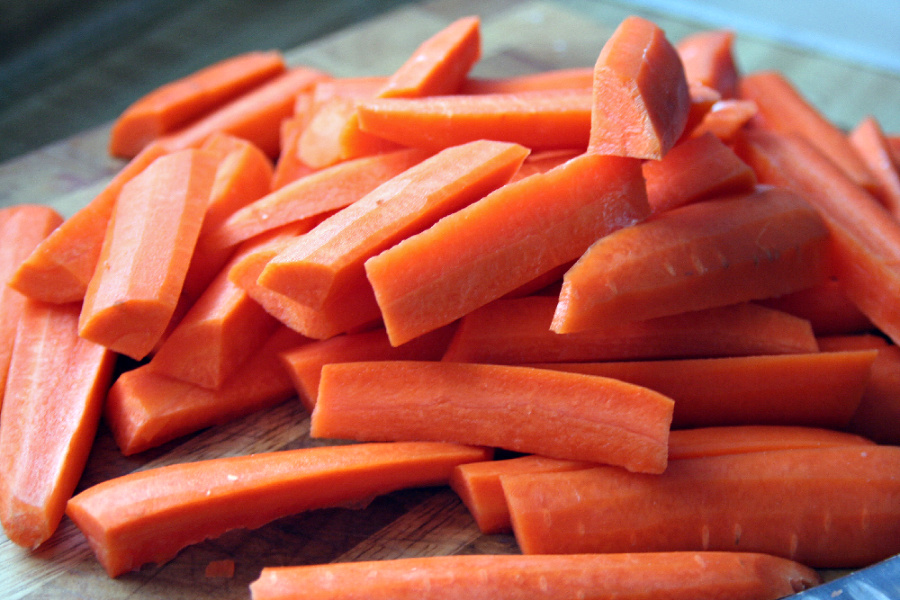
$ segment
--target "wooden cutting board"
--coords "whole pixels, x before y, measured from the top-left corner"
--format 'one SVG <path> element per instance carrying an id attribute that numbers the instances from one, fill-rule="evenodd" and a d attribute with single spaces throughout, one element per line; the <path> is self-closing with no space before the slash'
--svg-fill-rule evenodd
<path id="1" fill-rule="evenodd" d="M 0 532 L 0 596 L 6 598 L 181 599 L 248 599 L 248 586 L 265 566 L 464 553 L 517 553 L 512 536 L 483 536 L 453 493 L 441 488 L 405 491 L 375 499 L 365 507 L 321 510 L 286 518 L 254 531 L 235 531 L 184 550 L 176 559 L 113 579 L 108 578 L 74 525 L 65 519 L 55 537 L 33 553 L 14 546 Z M 515 2 L 511 0 L 441 0 L 424 4 L 414 4 L 287 53 L 290 62 L 320 67 L 338 76 L 389 74 L 424 39 L 458 16 L 480 14 L 483 20 L 484 55 L 475 74 L 497 76 L 593 64 L 605 39 L 631 10 L 612 2 Z M 896 102 L 900 95 L 900 80 L 895 76 L 739 33 L 735 51 L 743 71 L 768 68 L 783 70 L 828 116 L 846 128 L 853 126 L 864 114 L 873 113 L 892 131 L 900 131 Z M 314 445 L 308 434 L 308 416 L 296 400 L 279 407 L 178 441 L 136 457 L 122 458 L 103 424 L 79 489 L 139 469 L 193 460 Z M 101 127 L 0 165 L 0 206 L 30 202 L 49 203 L 68 216 L 93 197 L 122 164 L 105 155 L 108 127 Z M 674 41 L 705 25 L 648 12 L 634 11 L 655 20 Z M 209 562 L 224 559 L 234 560 L 235 574 L 229 578 L 204 576 Z"/>

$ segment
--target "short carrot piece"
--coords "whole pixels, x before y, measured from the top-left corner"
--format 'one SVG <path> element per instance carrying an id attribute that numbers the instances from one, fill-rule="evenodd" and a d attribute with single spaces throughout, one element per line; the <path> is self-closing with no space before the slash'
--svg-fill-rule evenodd
<path id="1" fill-rule="evenodd" d="M 414 442 L 408 443 L 363 444 L 308 448 L 193 462 L 141 471 L 103 482 L 85 490 L 69 501 L 67 513 L 86 536 L 98 559 L 112 578 L 151 562 L 160 563 L 173 558 L 182 548 L 237 528 L 258 528 L 278 518 L 310 510 L 336 506 L 405 488 L 445 485 L 454 466 L 467 461 L 484 460 L 491 455 L 488 450 L 451 444 Z M 167 533 L 159 535 L 162 527 Z"/>
<path id="2" fill-rule="evenodd" d="M 603 46 L 594 67 L 593 97 L 589 152 L 648 159 L 661 159 L 683 134 L 687 122 L 690 105 L 690 93 L 682 62 L 675 48 L 666 37 L 665 32 L 649 20 L 634 15 L 623 20 Z"/>
<path id="3" fill-rule="evenodd" d="M 596 239 L 639 222 L 649 214 L 640 162 L 635 159 L 582 154 L 553 169 L 506 185 L 442 220 L 423 232 L 406 239 L 365 261 L 365 272 L 373 288 L 392 344 L 399 344 L 438 327 L 448 324 L 478 308 L 511 292 L 561 265 L 579 258 Z"/>
<path id="4" fill-rule="evenodd" d="M 728 99 L 715 102 L 700 122 L 691 130 L 689 136 L 700 136 L 707 132 L 711 133 L 723 141 L 730 144 L 738 134 L 758 113 L 757 105 L 752 101 L 737 99 Z"/>
<path id="5" fill-rule="evenodd" d="M 639 474 L 608 466 L 565 473 L 547 473 L 501 477 L 517 541 L 524 554 L 603 552 L 639 552 L 708 550 L 761 552 L 794 560 L 814 568 L 859 568 L 900 552 L 900 479 L 895 475 L 900 467 L 900 447 L 869 445 L 779 450 L 672 460 L 662 475 Z"/>
<path id="6" fill-rule="evenodd" d="M 476 94 L 499 94 L 535 91 L 563 90 L 567 89 L 590 90 L 593 84 L 593 69 L 589 67 L 570 67 L 572 68 L 551 69 L 523 75 L 491 78 L 477 77 L 469 77 L 461 86 L 458 93 L 463 95 Z"/>
<path id="7" fill-rule="evenodd" d="M 618 380 L 516 366 L 420 361 L 371 361 L 325 365 L 322 369 L 318 397 L 311 419 L 311 433 L 314 437 L 374 441 L 428 440 L 480 445 L 559 458 L 614 464 L 636 471 L 658 473 L 665 469 L 673 402 L 662 394 Z"/>
<path id="8" fill-rule="evenodd" d="M 737 95 L 740 73 L 736 63 L 733 48 L 735 33 L 730 30 L 708 30 L 686 36 L 676 43 L 675 47 L 681 60 L 687 81 L 700 83 L 718 91 L 723 99 L 731 99 Z"/>
<path id="9" fill-rule="evenodd" d="M 865 436 L 881 444 L 900 445 L 900 390 L 900 347 L 892 345 L 878 349 L 872 368 L 870 378 L 857 410 L 852 417 L 847 427 L 849 431 Z"/>
<path id="10" fill-rule="evenodd" d="M 894 217 L 900 218 L 900 162 L 895 159 L 892 150 L 885 134 L 879 122 L 873 116 L 866 116 L 849 134 L 849 139 L 852 145 L 857 151 L 877 182 L 876 196 Z"/>
<path id="11" fill-rule="evenodd" d="M 63 518 L 66 503 L 72 495 L 87 462 L 100 419 L 103 400 L 109 385 L 115 360 L 114 354 L 103 347 L 79 337 L 77 333 L 79 307 L 78 303 L 52 304 L 28 300 L 22 311 L 9 370 L 0 422 L 0 520 L 8 538 L 19 546 L 34 549 L 50 538 Z"/>
<path id="12" fill-rule="evenodd" d="M 652 597 L 673 600 L 700 600 L 724 597 L 734 600 L 775 600 L 821 583 L 821 578 L 815 571 L 795 562 L 767 555 L 746 553 L 686 552 L 682 553 L 602 554 L 525 556 L 517 555 L 456 555 L 266 568 L 250 586 L 252 600 L 286 600 L 301 597 L 311 600 L 353 600 L 359 598 L 389 597 L 398 600 L 463 600 L 478 599 L 511 600 L 536 600 L 548 598 L 577 598 L 635 600 Z"/>
<path id="13" fill-rule="evenodd" d="M 282 73 L 287 69 L 283 56 L 277 51 L 255 51 L 232 56 L 155 89 L 128 106 L 117 118 L 113 124 L 110 136 L 109 151 L 113 156 L 131 158 L 151 142 L 197 119 Z"/>
<path id="14" fill-rule="evenodd" d="M 731 454 L 801 448 L 820 448 L 840 446 L 854 446 L 875 445 L 874 441 L 852 433 L 824 428 L 797 426 L 758 425 L 724 426 L 673 430 L 670 434 L 669 445 L 669 461 L 674 460 Z"/>

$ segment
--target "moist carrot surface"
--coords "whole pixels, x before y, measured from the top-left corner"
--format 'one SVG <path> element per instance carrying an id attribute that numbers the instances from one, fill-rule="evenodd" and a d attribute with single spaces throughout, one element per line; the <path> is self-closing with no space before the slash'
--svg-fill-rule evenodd
<path id="1" fill-rule="evenodd" d="M 670 433 L 669 460 L 673 460 L 730 454 L 800 448 L 817 448 L 841 446 L 875 445 L 874 441 L 849 432 L 815 427 L 788 426 L 747 425 L 742 426 L 707 427 L 674 430 Z"/>
<path id="2" fill-rule="evenodd" d="M 880 124 L 873 116 L 867 116 L 861 120 L 849 134 L 849 138 L 852 145 L 857 151 L 872 174 L 877 184 L 875 195 L 893 215 L 900 216 L 900 163 L 895 158 L 886 135 L 882 129 Z"/>
<path id="3" fill-rule="evenodd" d="M 700 32 L 686 36 L 675 44 L 685 72 L 685 76 L 688 82 L 699 82 L 718 91 L 724 99 L 734 98 L 737 94 L 740 75 L 733 51 L 736 34 L 730 30 L 721 29 Z"/>
<path id="4" fill-rule="evenodd" d="M 823 282 L 805 289 L 773 298 L 758 300 L 760 304 L 790 313 L 808 320 L 817 336 L 837 335 L 870 332 L 876 329 L 872 323 L 848 297 L 843 285 L 833 277 Z"/>

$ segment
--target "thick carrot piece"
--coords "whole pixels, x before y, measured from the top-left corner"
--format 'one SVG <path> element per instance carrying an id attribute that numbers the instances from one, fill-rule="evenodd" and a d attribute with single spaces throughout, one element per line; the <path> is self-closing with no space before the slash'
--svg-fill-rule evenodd
<path id="1" fill-rule="evenodd" d="M 366 261 L 364 270 L 373 288 L 391 343 L 399 344 L 438 327 L 448 324 L 478 308 L 517 289 L 561 265 L 576 259 L 597 239 L 617 230 L 631 226 L 645 218 L 649 212 L 639 160 L 582 154 L 551 170 L 508 184 L 442 220 L 418 235 L 412 236 Z"/>
<path id="2" fill-rule="evenodd" d="M 733 52 L 735 33 L 729 30 L 710 30 L 688 35 L 675 44 L 684 69 L 687 82 L 698 82 L 719 92 L 724 99 L 734 98 L 737 94 L 740 75 Z"/>
<path id="3" fill-rule="evenodd" d="M 852 417 L 848 426 L 849 431 L 865 436 L 881 444 L 900 445 L 900 347 L 891 345 L 879 349 L 872 367 L 871 376 L 856 413 Z"/>
<path id="4" fill-rule="evenodd" d="M 846 427 L 860 403 L 867 386 L 876 356 L 875 350 L 858 350 L 776 355 L 664 360 L 568 363 L 538 363 L 533 366 L 615 378 L 658 391 L 675 400 L 673 428 L 745 425 L 785 425 L 842 428 Z"/>
<path id="5" fill-rule="evenodd" d="M 736 600 L 775 600 L 821 583 L 821 577 L 814 571 L 796 562 L 761 554 L 742 553 L 686 552 L 682 553 L 602 554 L 525 556 L 511 555 L 458 555 L 266 568 L 250 586 L 252 600 L 286 600 L 302 597 L 311 600 L 353 600 L 359 598 L 390 598 L 398 600 L 465 600 L 478 599 L 511 600 L 536 600 L 550 598 L 576 598 L 634 600 L 649 598 L 664 598 L 670 600 L 699 600 L 717 598 Z"/>
<path id="6" fill-rule="evenodd" d="M 155 89 L 126 108 L 113 123 L 109 144 L 110 155 L 132 158 L 149 143 L 208 113 L 284 72 L 287 68 L 283 56 L 277 51 L 243 53 L 223 60 Z"/>
<path id="7" fill-rule="evenodd" d="M 708 550 L 761 552 L 794 560 L 814 568 L 852 568 L 865 566 L 900 552 L 900 480 L 896 475 L 900 466 L 900 447 L 868 445 L 780 450 L 673 460 L 662 475 L 630 473 L 622 469 L 604 466 L 581 471 L 501 477 L 517 541 L 524 554 L 599 552 L 636 552 Z"/>
<path id="8" fill-rule="evenodd" d="M 367 195 L 338 212 L 301 237 L 271 260 L 259 276 L 258 284 L 314 308 L 320 308 L 341 293 L 344 288 L 358 286 L 366 278 L 364 261 L 401 240 L 430 226 L 437 220 L 474 202 L 507 182 L 522 163 L 529 150 L 514 144 L 484 140 L 443 150 L 380 185 Z"/>
<path id="9" fill-rule="evenodd" d="M 788 187 L 801 195 L 819 210 L 831 231 L 833 251 L 833 272 L 852 302 L 880 329 L 895 341 L 900 340 L 900 305 L 892 300 L 900 295 L 900 223 L 878 201 L 850 179 L 829 159 L 803 138 L 760 131 L 748 132 L 741 137 L 737 153 L 754 168 L 761 182 Z"/>
<path id="10" fill-rule="evenodd" d="M 481 139 L 489 139 L 520 144 L 533 150 L 570 149 L 585 150 L 590 136 L 591 91 L 574 89 L 496 94 L 455 95 L 408 98 L 375 99 L 358 103 L 359 126 L 363 131 L 406 146 L 417 147 L 435 151 Z"/>
<path id="11" fill-rule="evenodd" d="M 457 92 L 462 95 L 479 94 L 501 94 L 534 91 L 543 91 L 573 89 L 582 90 L 591 90 L 593 83 L 593 69 L 589 67 L 574 67 L 548 70 L 524 75 L 494 78 L 468 77 Z"/>
<path id="12" fill-rule="evenodd" d="M 80 338 L 77 333 L 79 304 L 58 305 L 28 300 L 24 307 L 17 332 L 0 423 L 0 521 L 9 539 L 20 546 L 34 549 L 50 537 L 62 519 L 67 502 L 73 493 L 87 461 L 101 415 L 101 407 L 112 376 L 114 354 L 101 346 Z"/>
<path id="13" fill-rule="evenodd" d="M 419 361 L 371 361 L 325 365 L 322 369 L 318 397 L 311 419 L 311 433 L 314 437 L 374 441 L 427 440 L 489 446 L 559 458 L 614 464 L 636 471 L 658 473 L 665 470 L 673 401 L 651 390 L 612 379 L 515 366 Z"/>
<path id="14" fill-rule="evenodd" d="M 643 320 L 783 295 L 822 283 L 828 278 L 830 241 L 828 229 L 818 212 L 798 195 L 787 190 L 771 188 L 752 193 L 694 203 L 671 210 L 631 227 L 621 229 L 597 240 L 566 273 L 551 327 L 556 333 L 569 333 L 612 326 L 629 320 Z"/>
<path id="15" fill-rule="evenodd" d="M 595 64 L 590 139 L 588 151 L 593 153 L 652 159 L 661 159 L 681 136 L 685 129 L 691 104 L 688 84 L 683 66 L 676 49 L 667 39 L 663 30 L 650 21 L 635 15 L 623 20 L 604 45 Z"/>
<path id="16" fill-rule="evenodd" d="M 648 201 L 654 214 L 660 213 L 686 204 L 719 196 L 752 191 L 756 183 L 756 175 L 750 167 L 736 155 L 734 151 L 712 133 L 706 134 L 681 141 L 660 161 L 645 161 L 642 168 L 646 180 Z"/>
<path id="17" fill-rule="evenodd" d="M 848 297 L 841 283 L 830 277 L 822 283 L 778 297 L 758 300 L 760 304 L 789 313 L 810 321 L 816 336 L 825 336 L 858 333 L 875 330 L 874 324 L 857 307 Z"/>
<path id="18" fill-rule="evenodd" d="M 66 220 L 41 242 L 20 266 L 9 281 L 9 285 L 28 297 L 45 302 L 62 303 L 81 301 L 97 265 L 109 220 L 117 198 L 124 185 L 143 171 L 149 165 L 165 153 L 161 146 L 153 144 L 149 146 L 122 168 L 96 197 Z"/>
<path id="19" fill-rule="evenodd" d="M 879 123 L 873 116 L 867 116 L 849 133 L 849 139 L 852 145 L 856 149 L 877 182 L 876 196 L 894 216 L 900 218 L 900 167 L 900 163 L 895 159 L 891 148 L 886 136 Z"/>
<path id="20" fill-rule="evenodd" d="M 820 448 L 840 446 L 848 446 L 875 445 L 874 441 L 851 433 L 824 428 L 796 426 L 758 425 L 724 426 L 673 430 L 670 434 L 669 445 L 669 460 L 742 453 L 801 448 Z"/>
<path id="21" fill-rule="evenodd" d="M 359 444 L 309 448 L 193 462 L 137 472 L 98 484 L 82 492 L 69 501 L 67 512 L 86 536 L 98 559 L 112 578 L 150 562 L 161 563 L 172 558 L 184 547 L 238 528 L 257 528 L 278 518 L 310 510 L 336 506 L 405 488 L 446 485 L 451 470 L 460 463 L 487 459 L 491 453 L 485 449 L 449 444 L 415 442 L 409 443 Z M 169 533 L 160 536 L 161 526 Z"/>

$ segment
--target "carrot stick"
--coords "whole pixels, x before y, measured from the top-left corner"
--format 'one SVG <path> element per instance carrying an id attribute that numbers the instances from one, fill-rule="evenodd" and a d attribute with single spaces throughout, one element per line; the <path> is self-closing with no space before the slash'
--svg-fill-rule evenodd
<path id="1" fill-rule="evenodd" d="M 250 587 L 252 600 L 285 600 L 301 597 L 311 600 L 349 600 L 359 598 L 389 597 L 398 600 L 465 600 L 471 598 L 491 598 L 497 600 L 535 600 L 545 598 L 610 598 L 634 600 L 652 597 L 680 600 L 726 597 L 732 600 L 774 600 L 820 583 L 822 578 L 814 571 L 796 562 L 761 554 L 700 552 L 696 553 L 591 554 L 562 556 L 476 555 L 439 556 L 284 567 L 266 567 Z"/>
<path id="2" fill-rule="evenodd" d="M 836 428 L 845 428 L 861 401 L 877 353 L 873 350 L 858 350 L 798 354 L 666 360 L 566 363 L 537 363 L 532 366 L 614 378 L 653 389 L 674 399 L 673 428 L 737 425 L 791 425 Z"/>
<path id="3" fill-rule="evenodd" d="M 871 322 L 848 297 L 841 283 L 834 279 L 829 278 L 822 283 L 775 298 L 763 299 L 757 301 L 762 305 L 789 313 L 808 320 L 817 336 L 856 333 L 874 330 L 874 326 Z"/>
<path id="4" fill-rule="evenodd" d="M 727 143 L 731 143 L 740 130 L 756 116 L 758 111 L 755 103 L 748 100 L 729 99 L 716 102 L 704 116 L 701 122 L 690 130 L 690 136 L 696 137 L 708 132 L 713 134 L 720 139 Z"/>
<path id="5" fill-rule="evenodd" d="M 884 132 L 879 123 L 873 116 L 867 116 L 849 134 L 850 143 L 857 151 L 877 182 L 876 196 L 894 216 L 900 218 L 900 167 L 894 157 L 892 150 Z"/>
<path id="6" fill-rule="evenodd" d="M 750 167 L 736 155 L 734 151 L 711 132 L 700 136 L 689 138 L 678 144 L 660 161 L 645 161 L 642 168 L 646 181 L 648 201 L 654 213 L 660 213 L 686 204 L 719 196 L 752 191 L 756 183 L 756 175 Z"/>
<path id="7" fill-rule="evenodd" d="M 308 117 L 304 115 L 299 117 L 295 114 L 282 122 L 280 130 L 280 153 L 275 165 L 272 180 L 271 191 L 278 189 L 317 170 L 301 160 L 298 151 L 299 141 L 308 122 Z M 300 93 L 297 98 L 309 97 L 310 93 Z"/>
<path id="8" fill-rule="evenodd" d="M 368 99 L 376 96 L 383 87 L 387 81 L 387 77 L 381 76 L 361 76 L 359 77 L 340 77 L 321 81 L 316 83 L 311 92 L 312 109 L 314 110 L 335 97 L 355 99 Z"/>
<path id="9" fill-rule="evenodd" d="M 132 455 L 158 446 L 164 443 L 211 426 L 223 424 L 256 411 L 274 406 L 291 398 L 294 390 L 290 379 L 278 361 L 278 353 L 305 344 L 309 340 L 287 328 L 278 328 L 263 345 L 242 364 L 215 390 L 206 388 L 156 373 L 146 364 L 121 374 L 110 388 L 105 407 L 105 416 L 117 445 L 124 455 Z"/>
<path id="10" fill-rule="evenodd" d="M 112 377 L 114 354 L 100 346 L 77 336 L 79 305 L 74 303 L 58 305 L 28 300 L 22 311 L 9 370 L 0 424 L 0 520 L 8 538 L 19 546 L 34 549 L 50 538 L 62 519 L 66 504 L 74 491 L 88 459 L 100 418 L 103 399 Z"/>
<path id="11" fill-rule="evenodd" d="M 534 91 L 543 91 L 573 89 L 582 90 L 591 90 L 593 83 L 593 69 L 589 67 L 573 67 L 558 69 L 546 70 L 523 75 L 490 78 L 480 77 L 469 77 L 463 83 L 458 92 L 463 95 L 486 94 L 504 94 Z"/>
<path id="12" fill-rule="evenodd" d="M 88 286 L 79 323 L 79 335 L 137 360 L 144 358 L 162 337 L 176 307 L 200 229 L 216 174 L 216 162 L 214 155 L 198 150 L 188 150 L 161 157 L 125 186 L 116 203 L 96 271 Z"/>
<path id="13" fill-rule="evenodd" d="M 676 141 L 676 145 L 683 139 L 691 137 L 693 132 L 705 118 L 713 108 L 722 98 L 721 94 L 716 90 L 697 82 L 689 82 L 688 86 L 690 102 L 686 122 L 678 141 Z"/>
<path id="14" fill-rule="evenodd" d="M 277 51 L 249 52 L 230 57 L 157 88 L 140 98 L 125 109 L 113 123 L 109 144 L 109 152 L 114 156 L 131 158 L 151 142 L 195 120 L 284 72 L 287 68 L 282 55 Z"/>
<path id="15" fill-rule="evenodd" d="M 876 333 L 854 333 L 850 334 L 839 334 L 816 336 L 821 352 L 832 352 L 875 349 L 879 350 L 890 345 L 887 339 Z"/>
<path id="16" fill-rule="evenodd" d="M 310 510 L 334 506 L 409 487 L 445 485 L 452 468 L 459 463 L 485 459 L 489 454 L 487 450 L 448 444 L 422 443 L 391 444 L 387 443 L 307 448 L 193 462 L 141 471 L 100 483 L 82 492 L 69 501 L 67 513 L 87 537 L 95 554 L 110 576 L 115 577 L 149 562 L 161 563 L 173 558 L 182 548 L 237 528 L 257 528 L 278 518 Z"/>
<path id="17" fill-rule="evenodd" d="M 515 366 L 393 360 L 330 364 L 322 368 L 318 397 L 309 427 L 313 437 L 375 441 L 421 440 L 444 441 L 489 446 L 559 458 L 614 464 L 636 471 L 659 473 L 666 468 L 667 440 L 673 404 L 669 398 L 645 388 L 612 379 Z"/>
<path id="18" fill-rule="evenodd" d="M 301 237 L 271 260 L 260 275 L 258 284 L 314 308 L 320 308 L 341 293 L 344 288 L 358 286 L 365 280 L 364 260 L 403 239 L 428 227 L 440 218 L 477 200 L 508 181 L 519 167 L 528 152 L 525 148 L 512 144 L 484 140 L 446 149 L 428 158 L 387 181 L 362 198 L 338 212 Z"/>
<path id="19" fill-rule="evenodd" d="M 667 39 L 663 30 L 650 21 L 636 16 L 630 16 L 623 20 L 603 46 L 594 68 L 593 99 L 589 152 L 660 160 L 682 135 L 686 125 L 690 106 L 690 96 L 683 66 L 676 50 Z"/>
<path id="20" fill-rule="evenodd" d="M 735 33 L 729 30 L 712 30 L 700 32 L 686 36 L 676 43 L 675 47 L 682 62 L 687 82 L 698 82 L 716 90 L 726 99 L 735 98 L 737 92 L 740 75 L 733 52 Z"/>
<path id="21" fill-rule="evenodd" d="M 783 189 L 769 188 L 756 192 L 698 202 L 668 211 L 642 223 L 616 231 L 596 241 L 564 276 L 562 288 L 551 328 L 560 334 L 601 328 L 632 320 L 642 320 L 777 296 L 800 290 L 825 281 L 829 271 L 829 237 L 827 228 L 817 211 L 796 194 Z"/>
<path id="22" fill-rule="evenodd" d="M 17 326 L 27 298 L 6 284 L 23 262 L 46 237 L 63 222 L 63 217 L 50 207 L 34 204 L 24 204 L 0 208 L 0 239 L 4 240 L 0 248 L 0 408 L 2 405 L 8 370 L 12 355 Z"/>
<path id="23" fill-rule="evenodd" d="M 639 161 L 633 159 L 582 154 L 544 174 L 530 177 L 505 186 L 440 221 L 420 234 L 408 238 L 366 261 L 365 272 L 374 290 L 391 342 L 398 344 L 462 317 L 477 308 L 511 292 L 564 263 L 577 259 L 597 238 L 640 221 L 649 213 Z"/>
<path id="24" fill-rule="evenodd" d="M 824 428 L 797 426 L 748 425 L 744 426 L 720 426 L 674 430 L 670 433 L 669 448 L 669 460 L 674 460 L 750 452 L 762 452 L 776 450 L 802 448 L 820 448 L 842 446 L 875 445 L 874 441 L 851 433 Z"/>
<path id="25" fill-rule="evenodd" d="M 19 292 L 31 298 L 45 302 L 64 303 L 81 301 L 97 265 L 108 223 L 118 196 L 125 184 L 142 172 L 149 165 L 165 153 L 160 145 L 151 144 L 119 171 L 98 195 L 59 226 L 43 241 L 34 250 L 14 274 L 9 284 Z"/>
<path id="26" fill-rule="evenodd" d="M 789 187 L 801 195 L 819 210 L 831 231 L 833 251 L 833 272 L 850 299 L 877 327 L 894 340 L 900 340 L 900 305 L 887 299 L 900 296 L 900 224 L 876 199 L 850 180 L 834 163 L 803 138 L 756 131 L 743 134 L 738 150 L 739 155 L 753 167 L 761 182 Z"/>
<path id="27" fill-rule="evenodd" d="M 881 444 L 900 445 L 900 381 L 900 347 L 892 345 L 878 349 L 878 353 L 872 366 L 871 376 L 856 413 L 852 417 L 848 426 L 848 430 L 872 439 Z"/>
<path id="28" fill-rule="evenodd" d="M 548 150 L 529 154 L 516 173 L 511 179 L 510 183 L 523 179 L 531 175 L 545 173 L 559 166 L 581 154 L 581 152 L 576 150 Z"/>
<path id="29" fill-rule="evenodd" d="M 408 99 L 404 98 L 376 99 L 360 102 L 357 107 L 360 128 L 365 132 L 407 146 L 418 147 L 435 151 L 480 139 L 489 139 L 520 144 L 533 150 L 564 149 L 585 149 L 590 135 L 591 91 L 577 89 L 497 94 L 451 95 Z"/>
<path id="30" fill-rule="evenodd" d="M 571 472 L 522 475 L 501 478 L 518 544 L 524 554 L 599 552 L 646 552 L 682 550 L 719 550 L 761 552 L 792 559 L 815 568 L 856 568 L 884 559 L 900 551 L 900 479 L 895 475 L 900 467 L 900 447 L 870 445 L 780 450 L 673 460 L 662 475 L 639 474 L 608 466 Z"/>

